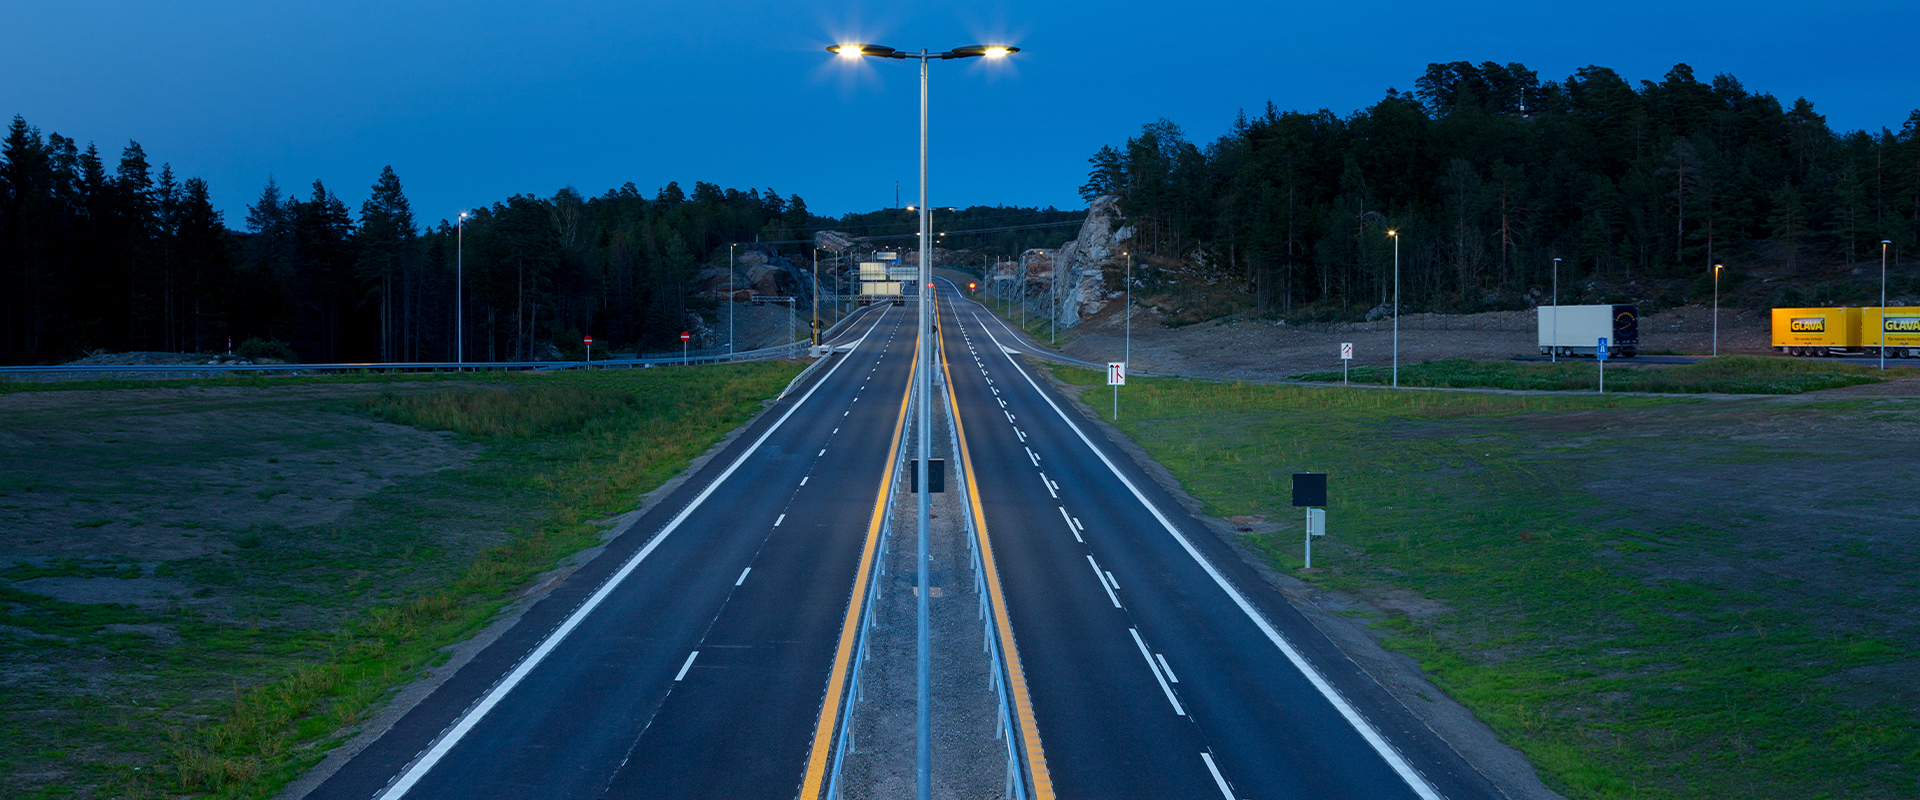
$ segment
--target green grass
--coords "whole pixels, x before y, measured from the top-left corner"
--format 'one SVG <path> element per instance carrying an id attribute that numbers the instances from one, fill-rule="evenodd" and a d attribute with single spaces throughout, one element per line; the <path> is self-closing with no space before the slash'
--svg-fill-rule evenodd
<path id="1" fill-rule="evenodd" d="M 1693 563 L 1787 572 L 1801 556 L 1748 552 L 1759 541 L 1784 548 L 1799 540 L 1798 508 L 1755 506 L 1736 519 L 1703 514 L 1690 523 L 1620 510 L 1621 500 L 1586 488 L 1611 470 L 1636 470 L 1656 488 L 1665 470 L 1708 469 L 1723 444 L 1710 434 L 1685 439 L 1689 415 L 1717 415 L 1716 407 L 1696 401 L 1571 395 L 1350 391 L 1329 387 L 1283 387 L 1142 378 L 1124 388 L 1118 425 L 1219 516 L 1262 513 L 1292 529 L 1248 539 L 1284 572 L 1300 568 L 1299 523 L 1287 501 L 1291 472 L 1330 473 L 1329 537 L 1316 545 L 1316 565 L 1329 571 L 1301 577 L 1371 597 L 1409 591 L 1444 604 L 1432 615 L 1395 614 L 1376 622 L 1390 646 L 1417 658 L 1433 680 L 1531 758 L 1549 785 L 1573 798 L 1912 797 L 1920 788 L 1920 727 L 1901 702 L 1847 700 L 1832 682 L 1853 670 L 1905 660 L 1915 644 L 1827 611 L 1851 598 L 1847 584 L 1747 578 L 1704 579 Z M 1099 372 L 1056 368 L 1062 381 L 1087 387 L 1104 383 Z M 1834 408 L 1795 406 L 1796 422 L 1854 412 L 1837 403 Z M 1854 568 L 1910 574 L 1912 559 L 1878 565 L 1888 550 Z M 1910 607 L 1920 596 L 1912 587 L 1894 591 L 1895 607 Z M 1656 422 L 1670 435 L 1648 443 L 1635 438 Z M 1668 463 L 1647 463 L 1641 451 L 1664 453 Z M 1745 406 L 1711 422 L 1758 413 Z M 1807 469 L 1832 469 L 1814 453 Z M 1577 422 L 1580 436 L 1553 433 Z M 1105 418 L 1102 390 L 1091 406 Z M 1724 469 L 1737 482 L 1748 466 Z"/>
<path id="2" fill-rule="evenodd" d="M 1920 369 L 1901 367 L 1882 372 L 1874 367 L 1811 360 L 1752 356 L 1728 356 L 1675 366 L 1635 366 L 1630 360 L 1612 359 L 1606 377 L 1606 389 L 1611 392 L 1765 394 L 1792 394 L 1882 381 L 1892 377 L 1920 377 Z M 1476 361 L 1453 359 L 1401 366 L 1398 379 L 1402 386 L 1557 391 L 1597 391 L 1600 367 L 1592 360 L 1568 360 L 1557 363 Z M 1390 367 L 1368 366 L 1351 369 L 1347 379 L 1354 383 L 1385 385 L 1392 381 Z M 1340 383 L 1340 371 L 1310 373 L 1294 376 L 1297 380 Z"/>
<path id="3" fill-rule="evenodd" d="M 225 542 L 213 552 L 160 562 L 150 574 L 194 588 L 190 596 L 228 601 L 232 614 L 211 615 L 186 602 L 157 608 L 63 602 L 8 586 L 35 578 L 136 578 L 148 573 L 120 557 L 14 564 L 0 572 L 0 631 L 0 659 L 11 665 L 84 663 L 100 674 L 96 689 L 0 689 L 0 787 L 44 796 L 268 798 L 324 754 L 343 728 L 362 721 L 399 686 L 445 658 L 442 648 L 475 633 L 532 578 L 574 552 L 601 542 L 602 520 L 622 513 L 763 406 L 801 367 L 791 363 L 761 363 L 688 369 L 473 376 L 437 392 L 406 386 L 347 403 L 355 414 L 452 433 L 480 451 L 467 466 L 396 479 L 331 523 L 294 528 L 262 523 L 231 530 L 201 527 L 198 534 Z M 215 442 L 206 454 L 155 451 L 145 457 L 189 464 L 255 456 Z M 281 489 L 240 487 L 248 504 L 273 498 Z M 154 536 L 180 538 L 178 527 L 153 525 Z M 61 778 L 20 782 L 51 767 Z M 264 393 L 284 384 L 274 378 L 257 382 Z"/>

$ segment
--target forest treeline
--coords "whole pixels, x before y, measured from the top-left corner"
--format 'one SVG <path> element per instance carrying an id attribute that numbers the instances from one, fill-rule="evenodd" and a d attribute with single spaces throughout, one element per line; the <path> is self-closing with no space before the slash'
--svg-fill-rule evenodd
<path id="1" fill-rule="evenodd" d="M 678 350 L 680 332 L 716 318 L 724 279 L 702 269 L 726 265 L 730 242 L 804 269 L 816 230 L 841 229 L 866 249 L 913 249 L 917 227 L 913 213 L 896 208 L 832 218 L 811 214 L 800 196 L 696 182 L 690 193 L 674 182 L 647 196 L 630 183 L 593 198 L 567 187 L 546 198 L 523 194 L 471 210 L 465 220 L 417 220 L 394 170 L 384 169 L 356 213 L 318 180 L 304 188 L 282 187 L 270 176 L 235 231 L 214 207 L 204 181 L 155 168 L 138 143 L 128 143 L 112 166 L 93 144 L 41 132 L 16 115 L 0 149 L 0 364 L 60 363 L 94 351 L 221 352 L 231 340 L 252 355 L 274 355 L 312 362 L 454 361 L 459 330 L 467 361 L 545 358 L 555 347 L 571 354 L 589 332 L 601 350 Z M 1069 240 L 1081 212 L 998 207 L 936 212 L 939 229 L 981 231 L 954 237 L 956 247 L 1009 252 Z"/>
<path id="2" fill-rule="evenodd" d="M 1188 141 L 1175 123 L 1162 119 L 1119 146 L 1102 147 L 1095 156 L 1082 196 L 1116 195 L 1135 232 L 1135 250 L 1160 254 L 1159 264 L 1228 279 L 1252 305 L 1271 313 L 1339 313 L 1375 307 L 1388 297 L 1398 230 L 1403 305 L 1418 309 L 1471 310 L 1541 303 L 1558 256 L 1562 302 L 1638 299 L 1672 303 L 1701 296 L 1717 262 L 1742 276 L 1762 272 L 1785 279 L 1762 300 L 1786 303 L 1850 300 L 1860 288 L 1820 280 L 1836 267 L 1879 257 L 1883 238 L 1897 254 L 1910 252 L 1920 231 L 1920 109 L 1895 130 L 1835 132 L 1804 97 L 1786 105 L 1723 74 L 1702 83 L 1685 63 L 1636 87 L 1607 67 L 1587 66 L 1561 82 L 1543 81 L 1523 64 L 1431 63 L 1409 94 L 1389 89 L 1382 101 L 1348 116 L 1267 108 L 1257 116 L 1240 115 L 1228 133 L 1204 147 Z"/>

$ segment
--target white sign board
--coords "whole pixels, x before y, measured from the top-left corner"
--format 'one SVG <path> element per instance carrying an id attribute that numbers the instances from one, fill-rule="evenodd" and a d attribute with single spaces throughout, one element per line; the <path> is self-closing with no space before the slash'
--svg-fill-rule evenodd
<path id="1" fill-rule="evenodd" d="M 1114 386 L 1125 385 L 1126 381 L 1126 362 L 1108 362 L 1107 382 L 1109 386 Z"/>
<path id="2" fill-rule="evenodd" d="M 1343 360 L 1352 360 L 1354 345 L 1351 343 L 1342 343 L 1340 346 L 1340 358 Z"/>

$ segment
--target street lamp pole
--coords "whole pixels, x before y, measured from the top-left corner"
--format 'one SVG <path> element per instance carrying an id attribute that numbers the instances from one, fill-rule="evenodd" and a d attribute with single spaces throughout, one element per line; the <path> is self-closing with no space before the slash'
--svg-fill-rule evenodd
<path id="1" fill-rule="evenodd" d="M 734 284 L 736 268 L 735 255 L 735 249 L 738 243 L 729 243 L 729 288 L 726 300 L 728 309 L 729 327 L 727 350 L 730 362 L 734 349 Z"/>
<path id="2" fill-rule="evenodd" d="M 1131 302 L 1130 298 L 1131 286 L 1131 258 L 1130 251 L 1122 251 L 1127 259 L 1125 286 L 1126 296 L 1124 309 L 1125 315 L 1125 343 L 1123 353 L 1123 363 L 1127 363 L 1130 370 L 1130 336 Z"/>
<path id="3" fill-rule="evenodd" d="M 818 293 L 819 289 L 818 276 L 818 247 L 812 251 L 813 263 L 812 277 L 813 333 L 813 340 L 812 344 L 816 347 L 820 345 L 820 327 Z"/>
<path id="4" fill-rule="evenodd" d="M 1398 388 L 1398 317 L 1400 308 L 1399 295 L 1400 252 L 1399 247 L 1400 240 L 1397 230 L 1389 230 L 1388 234 L 1394 241 L 1394 264 L 1392 294 L 1393 337 L 1392 352 L 1392 384 L 1393 388 Z"/>
<path id="5" fill-rule="evenodd" d="M 932 341 L 931 209 L 928 204 L 928 64 L 931 59 L 946 60 L 973 57 L 1001 58 L 1019 50 L 1015 47 L 974 45 L 936 53 L 923 49 L 916 55 L 883 46 L 864 44 L 842 44 L 826 49 L 848 59 L 869 56 L 899 59 L 916 58 L 920 61 L 920 177 L 919 230 L 920 235 L 918 340 L 914 386 L 918 457 L 916 466 L 918 551 L 916 555 L 917 585 L 916 798 L 929 800 L 931 792 L 929 569 L 931 560 L 929 542 L 930 490 L 928 470 L 930 456 Z"/>
<path id="6" fill-rule="evenodd" d="M 1551 329 L 1552 333 L 1549 345 L 1550 355 L 1550 362 L 1557 363 L 1558 340 L 1557 335 L 1558 307 L 1557 282 L 1557 273 L 1562 259 L 1556 256 L 1553 260 L 1553 295 L 1552 304 L 1554 317 Z"/>
<path id="7" fill-rule="evenodd" d="M 1886 300 L 1887 256 L 1891 241 L 1882 239 L 1882 271 L 1880 313 L 1880 334 L 1879 351 L 1880 361 L 1879 368 L 1884 371 L 1886 353 L 1885 334 L 1887 325 L 1886 318 L 1887 311 Z"/>
<path id="8" fill-rule="evenodd" d="M 1713 313 L 1713 338 L 1712 355 L 1717 358 L 1718 352 L 1718 313 L 1719 275 L 1725 265 L 1715 263 L 1713 275 L 1714 290 Z"/>
<path id="9" fill-rule="evenodd" d="M 456 364 L 464 365 L 463 263 L 464 247 L 463 237 L 464 231 L 464 221 L 471 212 L 463 211 L 458 214 L 457 227 L 456 307 Z"/>

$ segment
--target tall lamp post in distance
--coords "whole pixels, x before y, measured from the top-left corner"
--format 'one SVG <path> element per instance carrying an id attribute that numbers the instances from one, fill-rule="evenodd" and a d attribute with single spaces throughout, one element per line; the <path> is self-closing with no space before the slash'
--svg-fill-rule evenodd
<path id="1" fill-rule="evenodd" d="M 1558 340 L 1557 335 L 1558 302 L 1557 289 L 1557 274 L 1562 258 L 1553 257 L 1552 305 L 1554 312 L 1554 319 L 1552 325 L 1552 333 L 1549 345 L 1550 355 L 1550 362 L 1557 363 Z"/>
<path id="2" fill-rule="evenodd" d="M 1131 286 L 1131 258 L 1130 251 L 1123 251 L 1123 255 L 1127 257 L 1127 264 L 1125 276 L 1125 288 L 1126 294 L 1124 310 L 1125 314 L 1125 343 L 1123 353 L 1123 363 L 1130 365 L 1130 334 L 1131 302 L 1130 298 Z"/>
<path id="3" fill-rule="evenodd" d="M 456 317 L 456 363 L 464 366 L 463 303 L 463 248 L 464 220 L 470 215 L 470 211 L 462 211 L 458 214 L 457 227 Z"/>
<path id="4" fill-rule="evenodd" d="M 1400 259 L 1399 250 L 1399 236 L 1397 230 L 1388 230 L 1388 234 L 1394 241 L 1394 264 L 1392 294 L 1393 337 L 1392 350 L 1392 387 L 1397 389 L 1398 356 L 1397 352 L 1398 342 L 1399 286 Z"/>
<path id="5" fill-rule="evenodd" d="M 931 274 L 932 240 L 928 199 L 928 61 L 977 57 L 1002 58 L 1020 50 L 1016 47 L 997 45 L 971 45 L 937 53 L 922 48 L 917 55 L 879 45 L 851 43 L 826 48 L 843 58 L 879 57 L 903 60 L 916 57 L 920 67 L 920 162 L 918 306 L 918 339 L 914 385 L 918 458 L 916 468 L 918 546 L 916 557 L 917 591 L 916 795 L 919 800 L 927 800 L 931 797 L 930 737 L 929 544 L 930 490 L 927 473 L 930 454 L 932 349 L 931 332 Z"/>
<path id="6" fill-rule="evenodd" d="M 1714 290 L 1713 313 L 1713 337 L 1712 354 L 1714 358 L 1718 356 L 1718 315 L 1719 275 L 1725 265 L 1715 263 L 1713 275 Z"/>
<path id="7" fill-rule="evenodd" d="M 1885 334 L 1887 325 L 1886 316 L 1886 298 L 1887 256 L 1891 241 L 1882 239 L 1882 270 L 1880 316 L 1879 368 L 1884 371 L 1886 350 L 1885 341 Z"/>
<path id="8" fill-rule="evenodd" d="M 727 350 L 730 362 L 734 349 L 734 284 L 736 268 L 735 255 L 736 243 L 729 243 L 729 285 L 726 299 L 727 303 L 729 323 L 729 331 L 727 345 Z"/>

